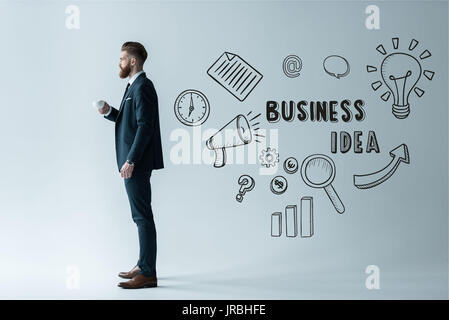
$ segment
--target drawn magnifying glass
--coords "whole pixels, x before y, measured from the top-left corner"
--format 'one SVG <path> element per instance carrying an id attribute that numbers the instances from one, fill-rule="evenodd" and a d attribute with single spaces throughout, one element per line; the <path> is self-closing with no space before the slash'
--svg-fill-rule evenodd
<path id="1" fill-rule="evenodd" d="M 325 155 L 319 154 L 315 154 L 308 157 L 302 162 L 301 169 L 301 176 L 304 182 L 309 186 L 315 188 L 323 188 L 334 206 L 337 212 L 341 214 L 346 210 L 338 195 L 332 185 L 336 172 L 335 164 L 332 159 Z"/>

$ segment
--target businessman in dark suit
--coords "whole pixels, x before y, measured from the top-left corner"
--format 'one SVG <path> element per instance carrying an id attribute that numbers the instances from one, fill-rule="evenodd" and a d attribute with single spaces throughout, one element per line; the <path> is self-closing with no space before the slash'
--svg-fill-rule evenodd
<path id="1" fill-rule="evenodd" d="M 117 284 L 121 287 L 130 289 L 157 286 L 156 265 L 156 232 L 151 205 L 151 192 L 150 179 L 152 170 L 160 169 L 164 167 L 163 161 L 159 119 L 157 94 L 151 80 L 147 78 L 142 66 L 147 58 L 147 53 L 143 45 L 137 42 L 127 42 L 122 45 L 119 65 L 120 69 L 120 77 L 129 79 L 119 110 L 106 103 L 99 111 L 106 119 L 115 122 L 115 144 L 118 169 L 124 182 L 130 205 L 133 220 L 137 225 L 140 249 L 138 262 L 134 268 L 127 272 L 120 272 L 118 276 L 130 280 Z"/>

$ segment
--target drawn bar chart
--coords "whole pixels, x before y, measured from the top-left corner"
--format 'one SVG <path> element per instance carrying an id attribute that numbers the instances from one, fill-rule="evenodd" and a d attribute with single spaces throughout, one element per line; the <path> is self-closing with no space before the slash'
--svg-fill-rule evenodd
<path id="1" fill-rule="evenodd" d="M 309 238 L 313 236 L 314 232 L 313 201 L 313 197 L 305 196 L 300 199 L 300 234 L 301 238 Z M 285 208 L 285 215 L 284 219 L 285 223 L 285 235 L 289 238 L 294 238 L 298 236 L 298 220 L 297 205 L 287 205 Z M 271 214 L 271 237 L 280 237 L 282 234 L 282 225 L 283 223 L 282 212 L 275 212 Z"/>

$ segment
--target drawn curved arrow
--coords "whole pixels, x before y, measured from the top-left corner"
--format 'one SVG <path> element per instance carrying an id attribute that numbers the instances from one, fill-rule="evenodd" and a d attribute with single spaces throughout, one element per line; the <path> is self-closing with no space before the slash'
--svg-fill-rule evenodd
<path id="1" fill-rule="evenodd" d="M 366 189 L 374 187 L 382 183 L 391 177 L 399 166 L 401 162 L 408 164 L 410 163 L 410 159 L 407 145 L 402 144 L 390 151 L 390 155 L 392 158 L 391 162 L 385 167 L 382 169 L 373 173 L 362 175 L 354 175 L 354 184 L 357 188 L 362 189 Z"/>

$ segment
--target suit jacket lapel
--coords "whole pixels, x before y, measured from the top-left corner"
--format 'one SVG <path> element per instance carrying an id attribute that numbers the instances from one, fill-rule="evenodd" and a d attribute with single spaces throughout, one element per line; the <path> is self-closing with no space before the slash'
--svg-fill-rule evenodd
<path id="1" fill-rule="evenodd" d="M 122 100 L 121 103 L 118 115 L 117 116 L 117 120 L 120 115 L 124 105 L 124 103 L 126 100 L 130 95 L 134 87 L 134 84 L 138 81 L 139 81 L 145 77 L 145 72 L 143 72 L 143 73 L 139 75 L 129 87 L 128 90 Z"/>
<path id="2" fill-rule="evenodd" d="M 130 94 L 132 89 L 132 85 L 131 84 L 127 91 L 122 100 L 120 106 L 119 113 L 119 115 L 121 111 L 122 111 L 124 103 Z"/>

